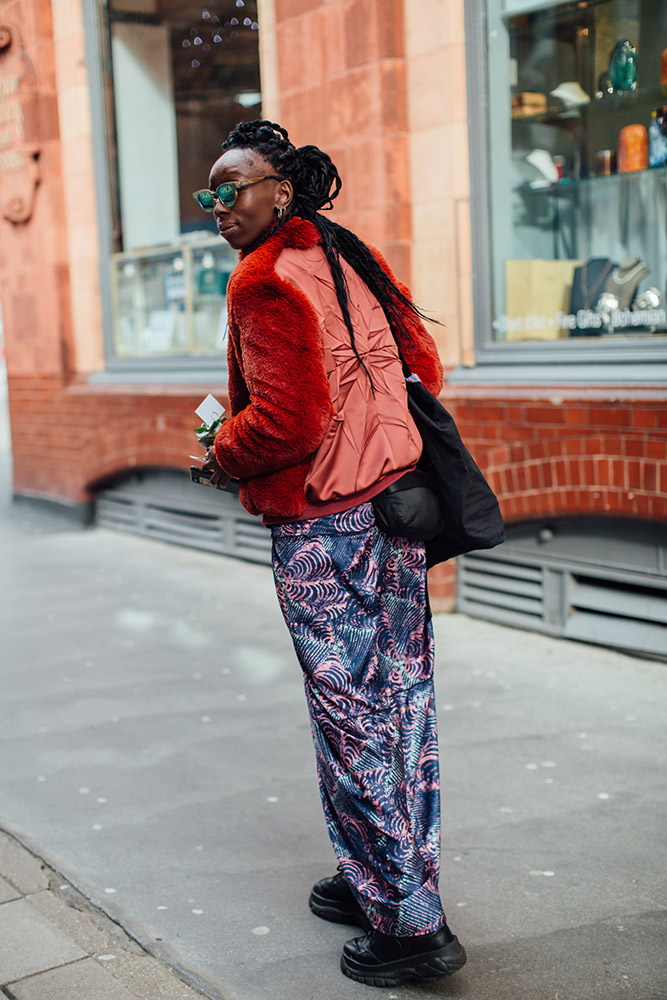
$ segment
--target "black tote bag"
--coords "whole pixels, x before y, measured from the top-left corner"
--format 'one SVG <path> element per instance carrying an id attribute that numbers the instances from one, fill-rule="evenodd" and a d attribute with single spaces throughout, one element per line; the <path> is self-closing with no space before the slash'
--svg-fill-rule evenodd
<path id="1" fill-rule="evenodd" d="M 495 547 L 504 541 L 504 526 L 497 499 L 471 455 L 464 445 L 453 418 L 423 384 L 413 376 L 406 379 L 409 410 L 423 440 L 423 450 L 419 465 L 428 475 L 439 499 L 446 525 L 439 534 L 426 542 L 427 567 L 471 551 Z"/>

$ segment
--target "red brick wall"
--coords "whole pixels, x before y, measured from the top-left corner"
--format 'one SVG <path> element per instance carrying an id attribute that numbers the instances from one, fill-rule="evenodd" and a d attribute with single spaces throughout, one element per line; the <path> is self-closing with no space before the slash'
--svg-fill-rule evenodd
<path id="1" fill-rule="evenodd" d="M 138 467 L 170 467 L 187 469 L 192 463 L 188 456 L 201 450 L 192 431 L 199 421 L 193 411 L 209 389 L 219 396 L 224 396 L 221 387 L 123 386 L 94 386 L 74 381 L 65 387 L 59 379 L 49 377 L 15 377 L 10 380 L 10 399 L 14 461 L 14 491 L 21 494 L 40 495 L 72 505 L 90 500 L 101 481 Z"/>
<path id="2" fill-rule="evenodd" d="M 472 388 L 461 391 L 449 386 L 445 391 L 445 403 L 452 411 L 466 443 L 484 469 L 499 498 L 506 523 L 547 516 L 602 514 L 661 520 L 667 519 L 667 389 L 634 389 L 574 390 L 570 387 L 527 390 Z"/>

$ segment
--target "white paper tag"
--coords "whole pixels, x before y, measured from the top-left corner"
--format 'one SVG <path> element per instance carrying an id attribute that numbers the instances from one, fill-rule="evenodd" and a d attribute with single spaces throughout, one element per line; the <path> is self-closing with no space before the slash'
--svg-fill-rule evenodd
<path id="1" fill-rule="evenodd" d="M 224 407 L 212 394 L 208 394 L 195 411 L 196 415 L 199 416 L 203 424 L 209 426 L 224 413 Z"/>

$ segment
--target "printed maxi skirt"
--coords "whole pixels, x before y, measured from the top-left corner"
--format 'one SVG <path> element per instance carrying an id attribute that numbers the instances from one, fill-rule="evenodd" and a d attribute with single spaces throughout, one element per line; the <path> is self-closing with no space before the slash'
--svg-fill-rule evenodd
<path id="1" fill-rule="evenodd" d="M 364 504 L 346 512 L 273 527 L 273 566 L 278 597 L 303 673 L 315 747 L 319 784 L 328 830 L 343 873 L 375 929 L 391 935 L 413 935 L 437 930 L 445 920 L 438 890 L 440 836 L 439 769 L 433 678 L 434 649 L 432 628 L 427 609 L 424 543 L 386 536 L 377 529 L 371 504 Z"/>

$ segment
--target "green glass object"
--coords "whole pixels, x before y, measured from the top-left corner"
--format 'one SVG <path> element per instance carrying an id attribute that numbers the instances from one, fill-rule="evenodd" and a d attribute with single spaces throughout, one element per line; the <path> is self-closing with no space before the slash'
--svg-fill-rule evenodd
<path id="1" fill-rule="evenodd" d="M 609 69 L 609 80 L 615 92 L 622 92 L 631 91 L 636 88 L 638 67 L 637 66 L 637 49 L 628 39 L 617 42 L 610 56 Z"/>

